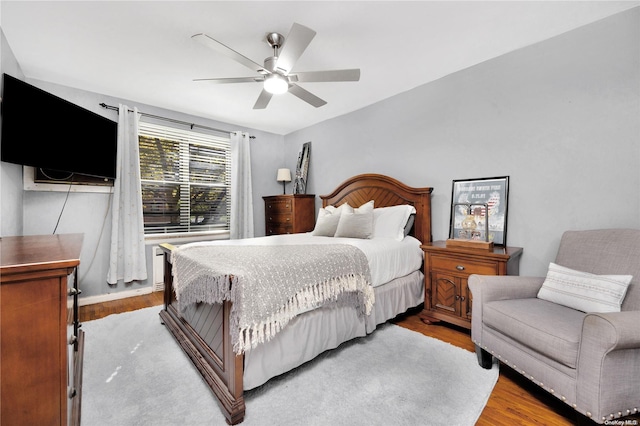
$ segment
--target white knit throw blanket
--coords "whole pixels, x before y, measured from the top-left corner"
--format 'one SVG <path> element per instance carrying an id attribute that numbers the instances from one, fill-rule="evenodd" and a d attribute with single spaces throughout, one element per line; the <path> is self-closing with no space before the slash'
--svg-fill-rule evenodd
<path id="1" fill-rule="evenodd" d="M 233 350 L 238 354 L 270 339 L 298 314 L 331 302 L 346 303 L 356 308 L 359 314 L 369 314 L 375 300 L 368 262 L 363 252 L 356 247 L 344 244 L 324 245 L 234 246 L 194 245 L 176 249 L 172 254 L 173 269 L 173 284 L 180 312 L 191 303 L 203 302 L 211 304 L 228 300 L 232 302 L 230 325 Z"/>

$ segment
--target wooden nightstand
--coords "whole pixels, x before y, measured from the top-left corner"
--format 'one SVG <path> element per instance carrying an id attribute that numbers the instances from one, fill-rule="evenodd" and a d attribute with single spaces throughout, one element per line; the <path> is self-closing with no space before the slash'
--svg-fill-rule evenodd
<path id="1" fill-rule="evenodd" d="M 295 194 L 293 195 L 285 195 L 269 196 L 263 197 L 265 204 L 265 221 L 266 229 L 265 233 L 267 236 L 271 235 L 309 232 L 313 230 L 315 225 L 315 194 Z"/>
<path id="2" fill-rule="evenodd" d="M 490 275 L 519 275 L 519 261 L 524 249 L 517 247 L 496 247 L 492 251 L 484 250 L 446 247 L 446 241 L 437 241 L 421 246 L 425 255 L 424 265 L 425 283 L 425 306 L 421 316 L 424 322 L 436 322 L 442 320 L 466 328 L 470 328 L 472 303 L 472 299 L 467 283 L 468 277 L 473 274 Z"/>

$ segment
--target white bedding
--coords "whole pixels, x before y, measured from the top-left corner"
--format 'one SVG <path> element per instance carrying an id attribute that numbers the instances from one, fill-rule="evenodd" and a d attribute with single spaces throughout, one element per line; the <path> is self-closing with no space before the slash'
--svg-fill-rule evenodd
<path id="1" fill-rule="evenodd" d="M 290 321 L 284 329 L 269 341 L 245 352 L 243 375 L 243 389 L 248 390 L 261 385 L 271 378 L 301 365 L 328 349 L 335 348 L 343 342 L 373 332 L 376 326 L 424 301 L 424 279 L 420 270 L 423 258 L 420 241 L 410 236 L 400 241 L 390 238 L 361 239 L 314 236 L 309 233 L 280 235 L 239 240 L 230 240 L 190 243 L 194 245 L 266 245 L 347 244 L 357 247 L 365 254 L 369 264 L 375 295 L 375 302 L 372 313 L 365 317 L 358 315 L 354 308 L 333 306 L 306 311 Z M 208 323 L 209 319 L 203 320 L 198 311 L 206 309 L 205 304 L 195 304 L 183 313 L 185 319 L 192 324 Z"/>
<path id="2" fill-rule="evenodd" d="M 314 236 L 309 233 L 300 233 L 298 234 L 287 234 L 236 240 L 211 241 L 192 243 L 186 245 L 292 245 L 319 244 L 348 244 L 358 248 L 367 256 L 371 274 L 372 286 L 376 287 L 397 278 L 405 276 L 421 268 L 423 257 L 420 241 L 408 235 L 401 242 L 391 238 L 380 238 L 366 239 Z"/>

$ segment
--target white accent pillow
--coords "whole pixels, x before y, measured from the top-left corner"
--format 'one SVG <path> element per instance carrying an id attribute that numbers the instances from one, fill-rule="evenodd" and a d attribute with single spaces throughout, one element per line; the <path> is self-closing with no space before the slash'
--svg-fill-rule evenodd
<path id="1" fill-rule="evenodd" d="M 585 312 L 619 312 L 628 287 L 632 279 L 632 275 L 599 275 L 578 271 L 558 265 L 554 263 L 550 263 L 546 278 L 536 297 Z"/>
<path id="2" fill-rule="evenodd" d="M 370 201 L 355 209 L 354 209 L 346 203 L 344 209 L 341 213 L 337 229 L 334 236 L 339 237 L 367 239 L 371 238 L 373 231 L 373 218 L 374 202 Z"/>
<path id="3" fill-rule="evenodd" d="M 341 213 L 345 205 L 349 207 L 348 204 L 344 204 L 337 208 L 333 206 L 328 206 L 319 210 L 317 220 L 312 235 L 317 236 L 326 236 L 333 237 L 337 229 Z"/>
<path id="4" fill-rule="evenodd" d="M 402 241 L 405 236 L 405 228 L 412 214 L 416 213 L 414 206 L 408 205 L 399 205 L 395 206 L 379 208 L 375 208 L 373 212 L 374 218 L 374 223 L 373 238 L 392 238 L 398 241 Z"/>

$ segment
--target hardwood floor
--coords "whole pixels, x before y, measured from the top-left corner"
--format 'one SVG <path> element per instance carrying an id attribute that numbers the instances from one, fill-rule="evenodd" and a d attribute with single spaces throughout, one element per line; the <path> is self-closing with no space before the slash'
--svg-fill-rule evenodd
<path id="1" fill-rule="evenodd" d="M 579 420 L 585 424 L 596 424 L 584 418 L 578 419 L 574 411 L 508 367 L 501 365 L 499 379 L 477 423 L 478 426 L 547 425 L 559 426 L 576 424 Z M 409 314 L 395 321 L 396 324 L 473 352 L 474 348 L 469 331 L 461 328 L 443 323 L 427 325 L 422 322 L 417 314 Z M 111 314 L 125 312 L 163 304 L 163 292 L 156 292 L 151 294 L 94 305 L 81 306 L 79 313 L 80 321 L 88 321 L 101 318 Z M 640 425 L 640 416 L 632 416 L 627 424 L 632 425 Z"/>
<path id="2" fill-rule="evenodd" d="M 149 307 L 163 305 L 163 292 L 159 291 L 144 295 L 117 300 L 103 303 L 88 305 L 79 307 L 79 318 L 80 322 L 88 321 L 102 318 L 109 315 L 114 314 L 132 311 Z"/>
<path id="3" fill-rule="evenodd" d="M 499 379 L 476 425 L 489 426 L 536 425 L 572 425 L 576 423 L 574 411 L 545 392 L 506 366 L 501 365 Z M 429 325 L 423 323 L 417 315 L 410 315 L 395 323 L 401 326 L 449 343 L 460 348 L 473 352 L 474 346 L 468 330 L 444 323 L 433 324 Z"/>

